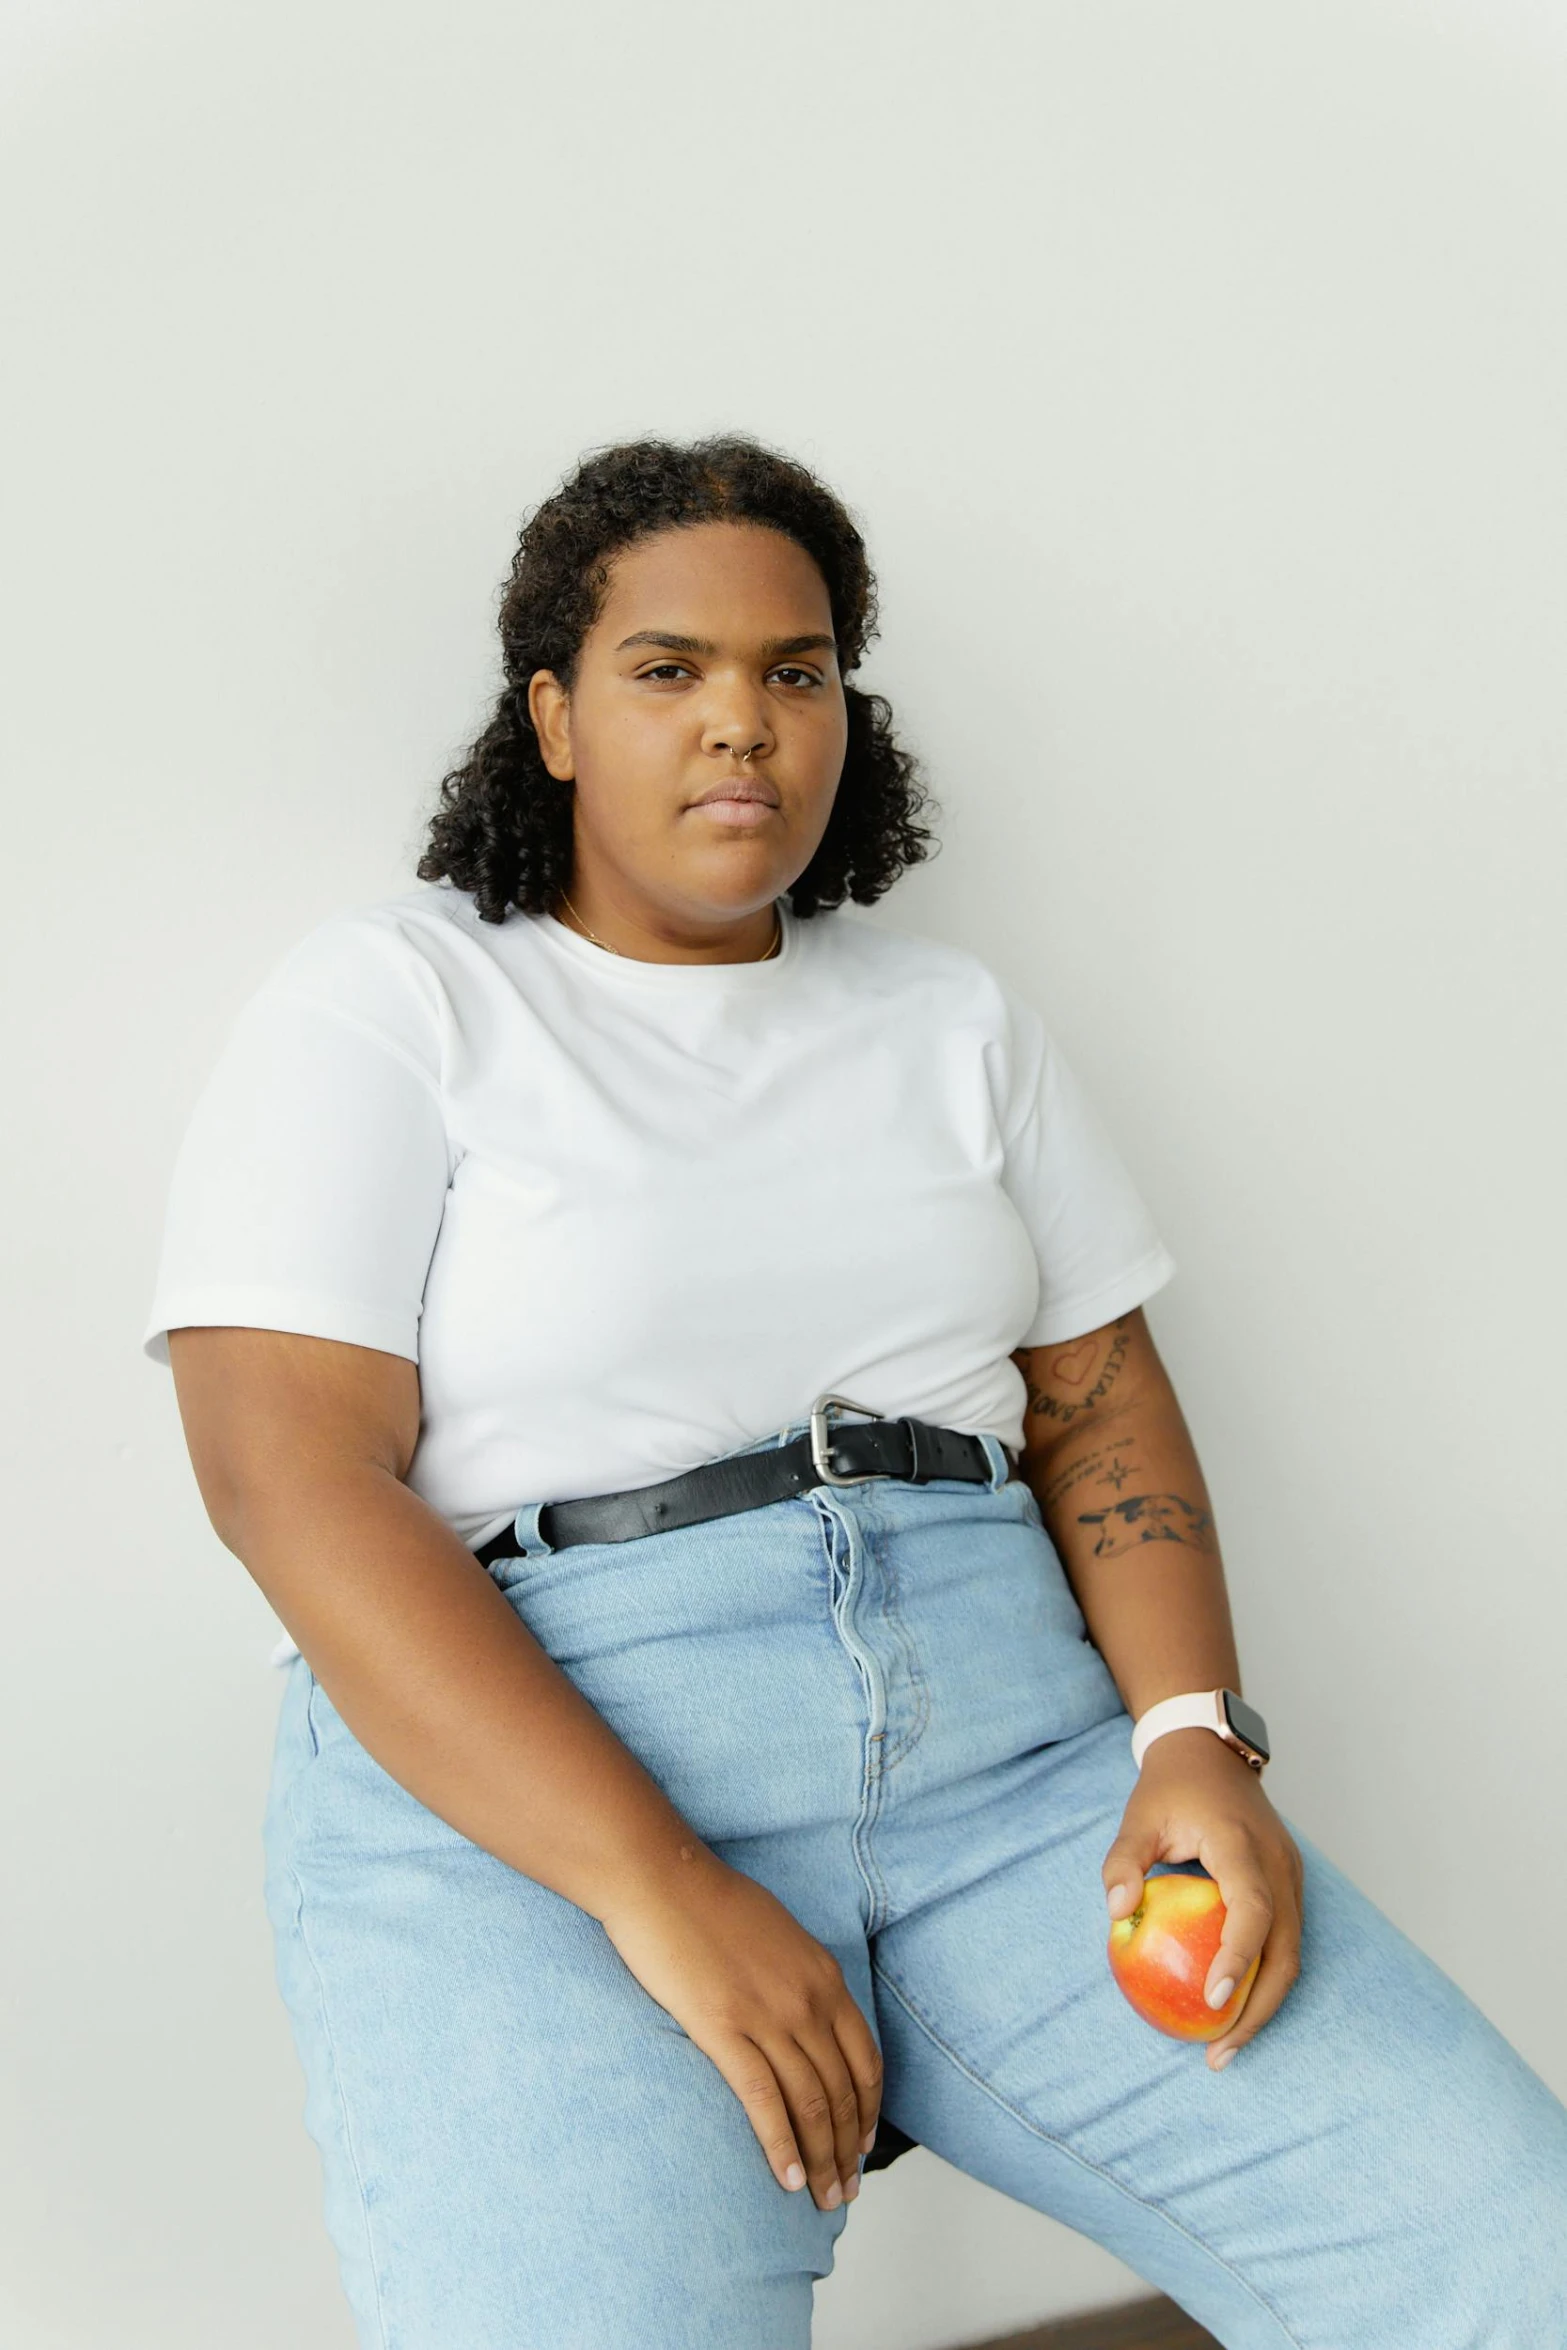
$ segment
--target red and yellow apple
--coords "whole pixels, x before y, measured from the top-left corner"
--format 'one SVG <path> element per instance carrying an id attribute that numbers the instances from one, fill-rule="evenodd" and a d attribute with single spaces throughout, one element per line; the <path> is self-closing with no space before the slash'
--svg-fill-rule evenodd
<path id="1" fill-rule="evenodd" d="M 1203 1992 L 1221 1942 L 1226 1914 L 1218 1884 L 1211 1877 L 1174 1872 L 1144 1877 L 1140 1904 L 1129 1914 L 1110 1923 L 1108 1957 L 1114 1980 L 1136 2012 L 1155 2029 L 1177 2039 L 1207 2042 L 1220 2037 L 1238 2018 L 1260 1965 L 1260 1955 L 1254 1958 L 1223 2008 L 1209 2008 Z"/>

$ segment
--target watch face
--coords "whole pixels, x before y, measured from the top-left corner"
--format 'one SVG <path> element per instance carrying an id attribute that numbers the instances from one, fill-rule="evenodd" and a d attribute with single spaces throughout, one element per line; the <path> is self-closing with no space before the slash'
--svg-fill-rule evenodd
<path id="1" fill-rule="evenodd" d="M 1269 1756 L 1266 1724 L 1260 1714 L 1233 1691 L 1225 1690 L 1222 1694 L 1222 1701 L 1230 1727 L 1266 1760 Z"/>

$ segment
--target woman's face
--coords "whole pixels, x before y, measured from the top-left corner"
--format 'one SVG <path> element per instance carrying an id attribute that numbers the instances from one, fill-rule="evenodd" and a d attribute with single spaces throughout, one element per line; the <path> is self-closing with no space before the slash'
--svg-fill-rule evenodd
<path id="1" fill-rule="evenodd" d="M 812 558 L 783 534 L 756 524 L 716 522 L 666 530 L 615 556 L 602 610 L 582 646 L 575 684 L 568 695 L 550 671 L 537 671 L 529 685 L 529 707 L 548 771 L 575 784 L 573 902 L 596 930 L 590 908 L 676 942 L 712 939 L 786 890 L 810 862 L 828 822 L 846 754 L 847 716 L 826 585 Z M 761 806 L 703 805 L 703 797 L 728 782 L 762 790 Z"/>

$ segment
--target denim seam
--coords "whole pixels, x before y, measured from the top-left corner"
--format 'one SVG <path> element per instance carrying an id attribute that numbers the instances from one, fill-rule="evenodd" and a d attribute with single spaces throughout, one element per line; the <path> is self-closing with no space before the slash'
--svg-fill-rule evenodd
<path id="1" fill-rule="evenodd" d="M 327 2052 L 329 2078 L 348 2154 L 364 2227 L 366 2249 L 375 2308 L 375 2318 L 381 2350 L 391 2350 L 383 2302 L 368 2197 L 342 2086 L 335 2041 L 329 2017 L 324 1980 L 305 1928 L 303 1884 L 291 1854 L 287 1871 L 294 1890 L 294 1926 L 316 1986 L 319 2017 Z M 301 1831 L 291 1786 L 286 1806 L 297 1837 Z"/>
<path id="2" fill-rule="evenodd" d="M 863 1929 L 868 1939 L 890 1910 L 890 1894 L 873 1849 L 873 1832 L 881 1810 L 883 1764 L 879 1757 L 874 1771 L 870 1770 L 868 1757 L 862 1761 L 859 1811 L 850 1831 L 850 1851 L 870 1901 Z M 850 1658 L 863 1689 L 870 1669 L 862 1662 L 838 1620 L 835 1594 L 839 1571 L 838 1542 L 844 1543 L 852 1562 L 854 1530 L 830 1503 L 814 1495 L 803 1496 L 815 1516 L 828 1570 L 829 1612 L 837 1640 Z"/>
<path id="3" fill-rule="evenodd" d="M 901 1649 L 914 1700 L 912 1724 L 892 1753 L 883 1752 L 881 1767 L 884 1772 L 890 1771 L 912 1751 L 926 1728 L 930 1717 L 929 1686 L 899 1602 L 899 1577 L 895 1558 L 896 1538 L 884 1543 L 877 1540 L 878 1527 L 868 1524 L 865 1529 L 866 1547 L 874 1549 L 881 1567 L 884 1617 Z"/>
<path id="4" fill-rule="evenodd" d="M 864 1930 L 868 1938 L 880 1929 L 890 1912 L 890 1893 L 874 1848 L 874 1834 L 882 1808 L 882 1779 L 879 1765 L 876 1775 L 863 1777 L 861 1811 L 851 1835 L 851 1845 L 857 1857 L 861 1875 L 871 1895 L 870 1908 Z"/>
<path id="5" fill-rule="evenodd" d="M 917 2008 L 906 1993 L 873 1958 L 872 1977 L 894 1997 L 918 2029 L 977 2089 L 1037 2138 L 1053 2146 L 1069 2160 L 1168 2225 L 1208 2257 L 1215 2261 L 1279 2328 L 1285 2342 L 1295 2350 L 1304 2350 L 1304 2346 L 1265 2296 L 1226 2259 L 1162 2205 L 1136 2193 L 1099 2164 L 1090 2161 L 1053 2132 L 1039 2126 L 965 2062 Z"/>

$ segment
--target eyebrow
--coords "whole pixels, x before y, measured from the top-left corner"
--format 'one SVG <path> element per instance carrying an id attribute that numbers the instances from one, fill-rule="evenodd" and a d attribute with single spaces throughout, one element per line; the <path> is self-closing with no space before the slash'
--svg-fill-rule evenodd
<path id="1" fill-rule="evenodd" d="M 710 641 L 658 629 L 646 629 L 630 635 L 615 648 L 616 652 L 645 645 L 707 657 L 714 657 L 720 649 Z M 836 650 L 836 639 L 830 634 L 806 634 L 792 637 L 765 640 L 760 649 L 764 656 L 772 658 L 815 650 Z"/>

